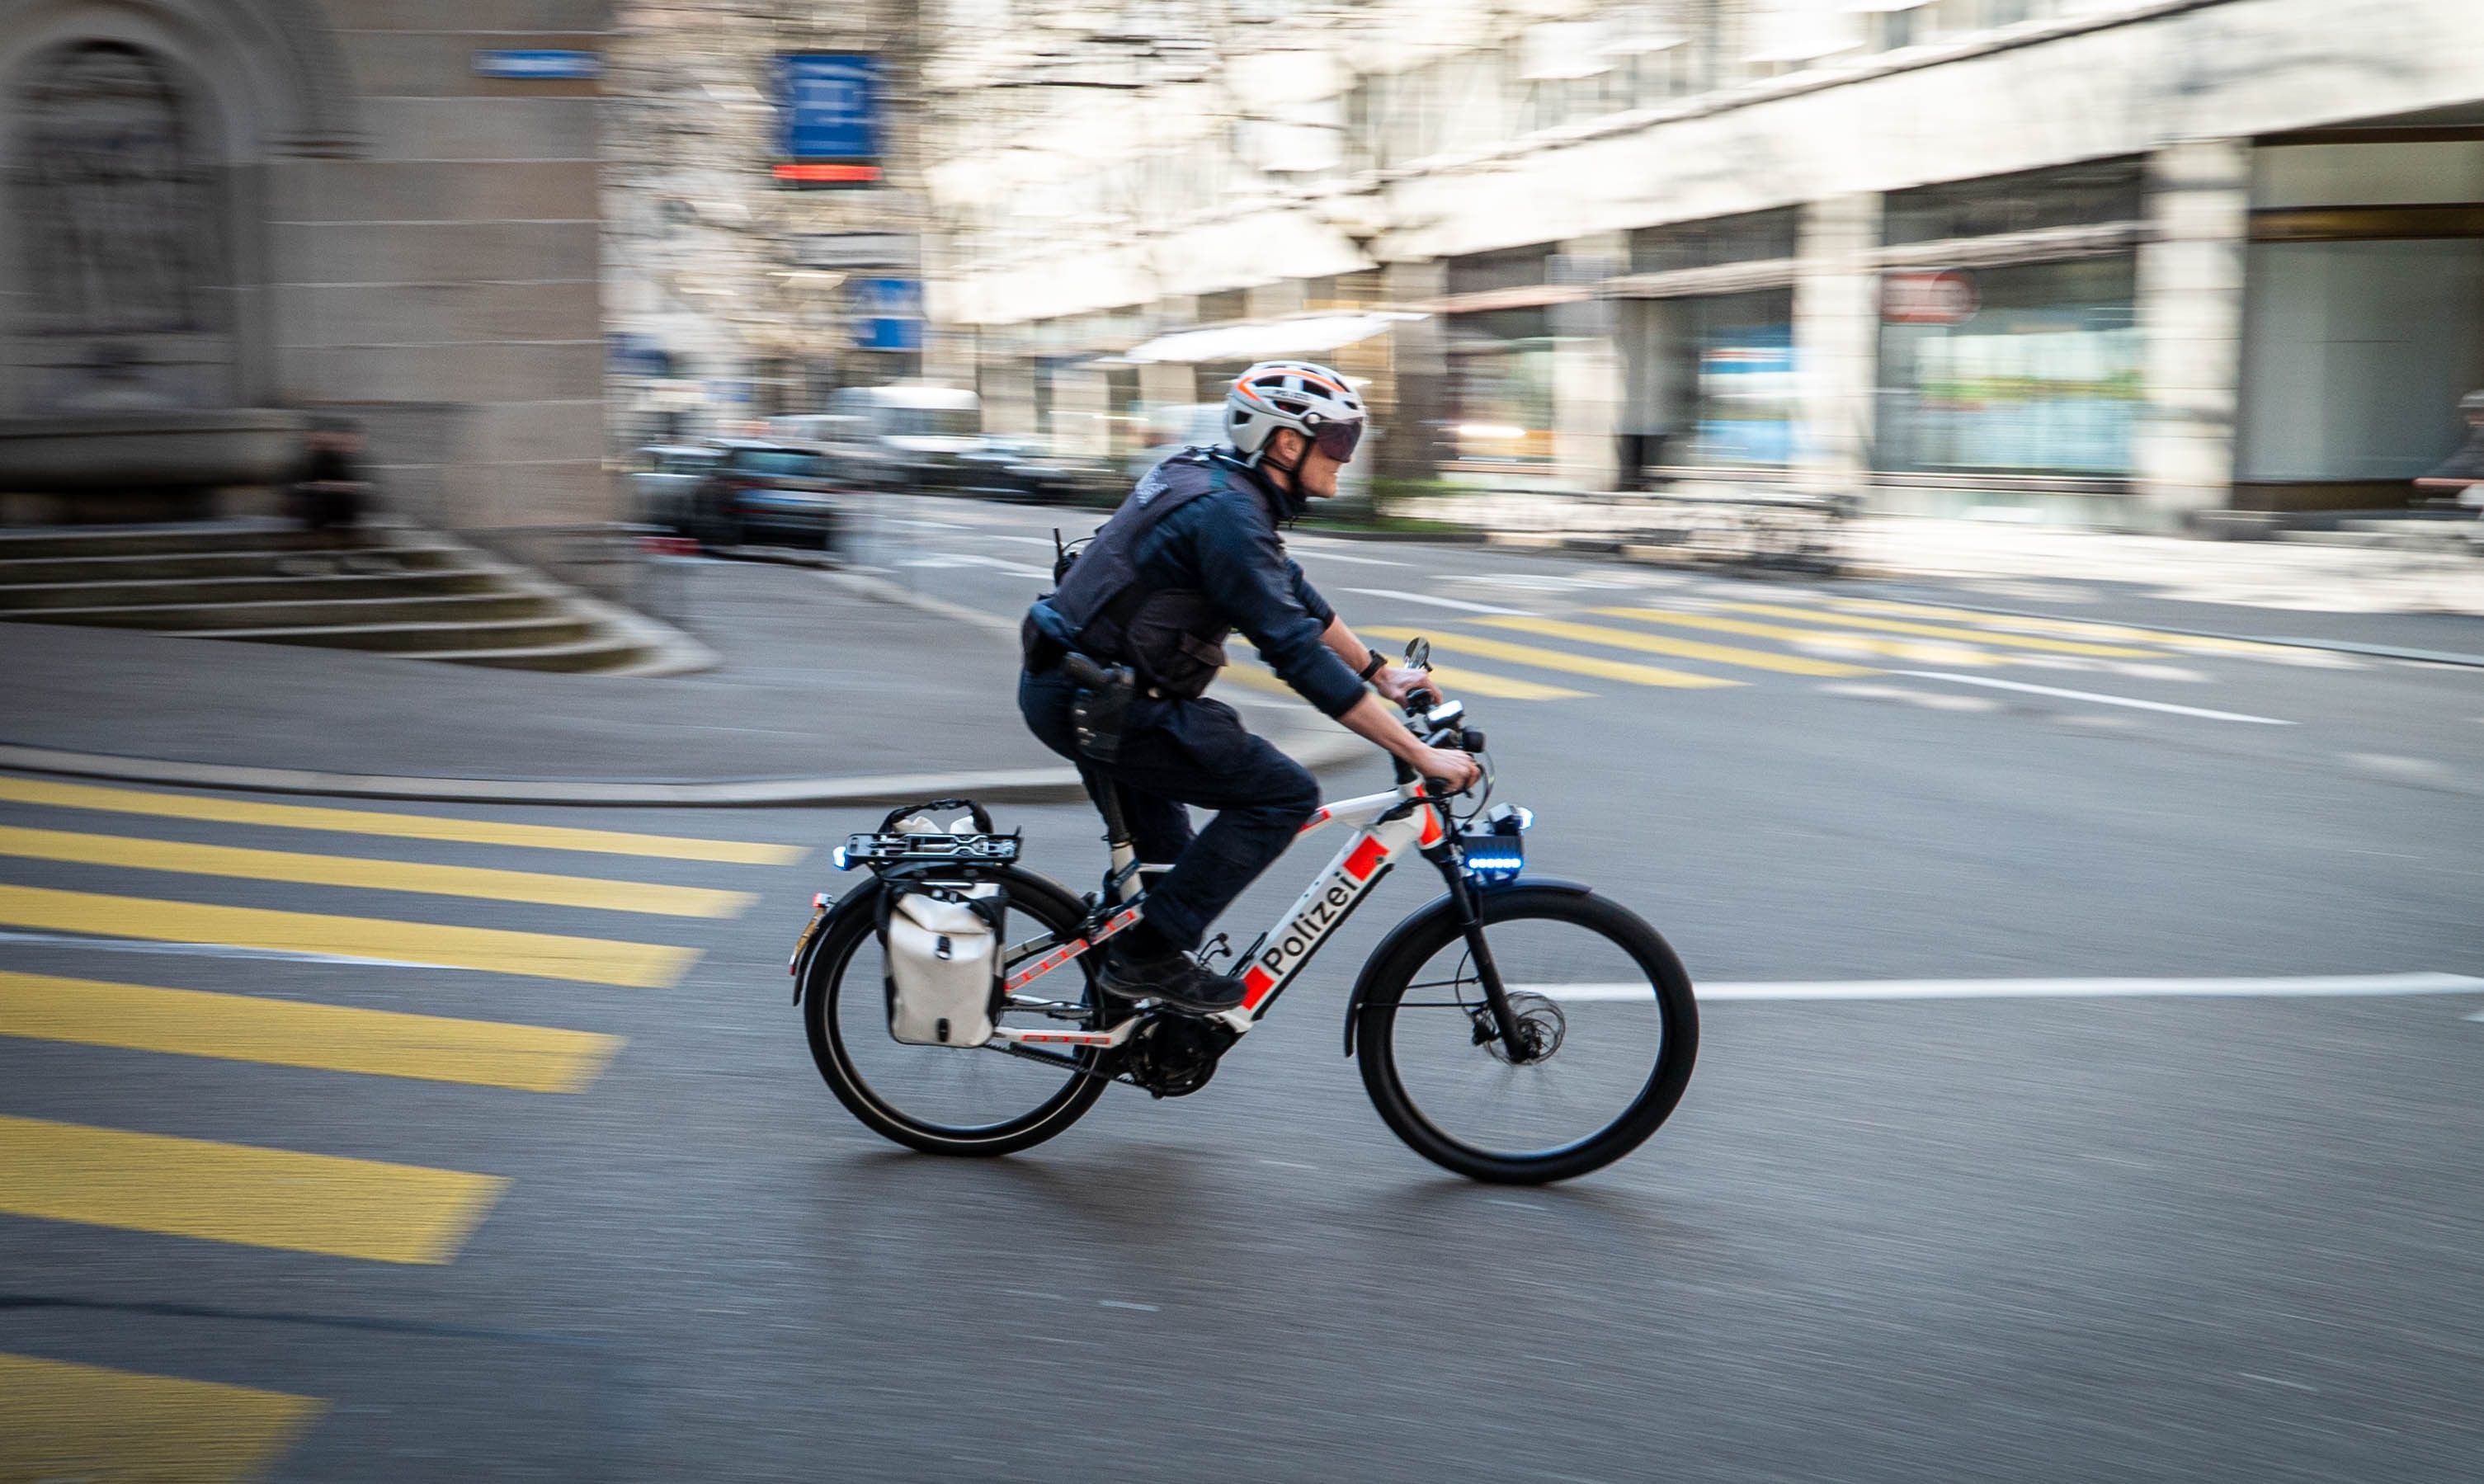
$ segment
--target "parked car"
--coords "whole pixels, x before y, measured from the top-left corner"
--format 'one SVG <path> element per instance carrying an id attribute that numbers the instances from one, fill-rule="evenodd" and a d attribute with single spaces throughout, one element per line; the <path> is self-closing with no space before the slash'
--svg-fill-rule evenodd
<path id="1" fill-rule="evenodd" d="M 636 467 L 629 475 L 634 520 L 686 534 L 689 527 L 694 496 L 722 457 L 722 449 L 703 445 L 659 445 L 637 450 Z"/>
<path id="2" fill-rule="evenodd" d="M 879 387 L 844 389 L 831 395 L 825 445 L 841 474 L 881 488 L 957 489 L 968 469 L 963 457 L 982 445 L 981 405 L 974 391 L 922 383 L 895 383 Z"/>
<path id="3" fill-rule="evenodd" d="M 717 443 L 718 461 L 693 497 L 688 531 L 709 547 L 744 546 L 760 535 L 797 539 L 825 548 L 836 546 L 843 516 L 838 482 L 830 477 L 827 460 L 820 448 L 798 444 L 761 440 L 724 440 Z"/>
<path id="4" fill-rule="evenodd" d="M 986 435 L 976 448 L 960 455 L 959 487 L 963 492 L 996 498 L 1050 502 L 1069 502 L 1093 496 L 1099 488 L 1115 484 L 1109 468 L 1094 460 L 1062 455 L 1040 439 L 1024 436 Z"/>

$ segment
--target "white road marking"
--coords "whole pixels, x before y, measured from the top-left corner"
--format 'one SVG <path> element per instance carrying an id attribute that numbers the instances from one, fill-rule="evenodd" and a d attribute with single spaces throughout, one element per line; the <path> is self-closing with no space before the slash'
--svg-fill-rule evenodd
<path id="1" fill-rule="evenodd" d="M 1824 692 L 1864 699 L 1902 701 L 1936 710 L 1960 711 L 1997 711 L 2002 703 L 1986 698 L 1920 691 L 1900 688 L 1859 683 L 1829 683 L 1819 688 Z"/>
<path id="2" fill-rule="evenodd" d="M 1697 985 L 1694 994 L 1703 1001 L 2171 997 L 2351 997 L 2484 993 L 2484 978 L 2434 972 L 2387 975 L 2258 978 L 2083 978 L 1991 980 L 1899 980 L 1825 982 L 1750 982 Z M 1540 984 L 1514 985 L 1511 988 L 1574 1002 L 1644 1000 L 1652 993 L 1645 984 L 1586 982 L 1567 985 Z"/>
<path id="3" fill-rule="evenodd" d="M 1894 674 L 2010 690 L 2218 720 L 2269 725 L 2294 725 L 2294 721 L 2135 698 L 2028 684 L 1990 677 L 1915 670 L 1897 670 Z"/>
<path id="4" fill-rule="evenodd" d="M 1110 1300 L 1100 1300 L 1097 1305 L 1104 1308 L 1141 1311 L 1153 1313 L 1160 1311 L 1159 1306 L 1133 1302 Z"/>
<path id="5" fill-rule="evenodd" d="M 2430 760 L 2377 753 L 2350 753 L 2345 755 L 2348 761 L 2375 772 L 2409 778 L 2441 778 L 2448 775 L 2450 770 L 2445 765 Z"/>
<path id="6" fill-rule="evenodd" d="M 973 566 L 994 569 L 1014 575 L 1049 579 L 1051 570 L 972 553 L 942 553 L 902 561 L 899 565 L 918 569 L 939 569 Z"/>
<path id="7" fill-rule="evenodd" d="M 1401 561 L 1348 554 L 1322 547 L 1306 549 L 1305 553 L 1324 560 L 1370 566 L 1402 567 L 1410 564 Z"/>
<path id="8" fill-rule="evenodd" d="M 1347 588 L 1346 591 L 1363 595 L 1382 597 L 1454 610 L 1492 615 L 1538 617 L 1531 611 L 1444 598 L 1423 594 L 1389 589 Z"/>
<path id="9" fill-rule="evenodd" d="M 1035 545 L 1050 549 L 1054 544 L 1049 536 L 1029 536 L 999 532 L 982 532 L 982 539 Z M 1064 537 L 1065 542 L 1071 538 Z"/>

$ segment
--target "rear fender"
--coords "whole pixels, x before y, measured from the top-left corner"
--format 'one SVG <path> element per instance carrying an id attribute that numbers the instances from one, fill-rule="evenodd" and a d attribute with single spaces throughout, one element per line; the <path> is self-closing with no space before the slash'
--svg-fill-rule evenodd
<path id="1" fill-rule="evenodd" d="M 824 946 L 849 918 L 859 915 L 874 918 L 882 887 L 876 877 L 830 901 L 825 916 L 802 946 L 790 970 L 794 979 L 793 1004 L 801 1005 L 809 982 L 811 966 Z"/>
<path id="2" fill-rule="evenodd" d="M 1349 1058 L 1355 1054 L 1361 1008 L 1371 985 L 1407 940 L 1433 928 L 1436 920 L 1451 916 L 1455 907 L 1445 893 L 1405 918 L 1384 937 L 1367 958 L 1347 1001 L 1343 1033 L 1343 1054 Z M 1537 893 L 1575 896 L 1591 894 L 1592 888 L 1585 884 L 1556 877 L 1529 877 L 1514 884 L 1481 888 L 1480 901 L 1492 902 Z"/>

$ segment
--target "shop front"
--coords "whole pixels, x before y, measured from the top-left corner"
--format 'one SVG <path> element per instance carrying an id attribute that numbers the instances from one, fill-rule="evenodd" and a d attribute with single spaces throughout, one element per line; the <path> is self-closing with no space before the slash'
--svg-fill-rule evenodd
<path id="1" fill-rule="evenodd" d="M 2413 493 L 2412 481 L 2460 446 L 2466 431 L 2456 409 L 2462 395 L 2484 386 L 2484 127 L 2334 129 L 2307 141 L 2265 144 L 2254 153 L 2234 495 L 2237 507 L 2272 511 L 2401 506 Z"/>
<path id="2" fill-rule="evenodd" d="M 2144 353 L 2135 317 L 2136 256 L 2124 253 L 2078 260 L 1973 269 L 1902 270 L 1883 273 L 1876 468 L 1899 475 L 2125 481 L 2132 472 L 2136 432 L 2142 408 Z"/>
<path id="3" fill-rule="evenodd" d="M 1545 308 L 1523 308 L 1449 315 L 1446 334 L 1449 422 L 1444 443 L 1453 469 L 1473 473 L 1498 470 L 1543 471 L 1554 462 L 1556 345 Z"/>
<path id="4" fill-rule="evenodd" d="M 1801 416 L 1794 337 L 1798 210 L 1782 208 L 1634 231 L 1630 239 L 1631 273 L 1606 289 L 1619 301 L 1624 380 L 1619 424 L 1623 487 L 1637 488 L 1652 471 L 1676 478 L 1714 472 L 1737 479 L 1775 478 L 1795 462 Z"/>

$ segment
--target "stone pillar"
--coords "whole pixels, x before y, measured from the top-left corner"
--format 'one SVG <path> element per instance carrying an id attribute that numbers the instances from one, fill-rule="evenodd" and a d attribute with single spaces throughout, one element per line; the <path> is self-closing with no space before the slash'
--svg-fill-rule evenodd
<path id="1" fill-rule="evenodd" d="M 1562 486 L 1603 491 L 1614 488 L 1618 475 L 1618 438 L 1622 398 L 1625 394 L 1625 365 L 1616 344 L 1614 300 L 1594 297 L 1553 308 L 1551 317 L 1554 336 L 1554 448 L 1558 481 Z M 1567 240 L 1550 267 L 1555 283 L 1590 286 L 1627 268 L 1627 236 L 1616 232 Z"/>
<path id="2" fill-rule="evenodd" d="M 1375 477 L 1397 485 L 1427 482 L 1439 476 L 1447 404 L 1445 333 L 1439 315 L 1398 323 L 1390 333 L 1390 384 L 1389 400 L 1377 424 Z M 1441 261 L 1391 262 L 1383 267 L 1386 302 L 1398 307 L 1425 304 L 1444 294 L 1445 269 Z"/>
<path id="3" fill-rule="evenodd" d="M 1138 367 L 1139 395 L 1142 401 L 1153 407 L 1191 403 L 1198 400 L 1197 368 L 1190 362 L 1174 363 L 1143 363 Z"/>
<path id="4" fill-rule="evenodd" d="M 1055 381 L 1052 410 L 1052 430 L 1065 451 L 1078 457 L 1106 458 L 1111 452 L 1109 380 L 1103 371 L 1084 363 L 1063 367 Z"/>
<path id="5" fill-rule="evenodd" d="M 1881 230 L 1881 199 L 1876 193 L 1859 193 L 1812 202 L 1804 210 L 1797 249 L 1799 263 L 1794 302 L 1795 361 L 1800 403 L 1793 457 L 1797 489 L 1821 495 L 1864 495 L 1870 488 L 1878 350 L 1879 277 L 1870 261 Z"/>
<path id="6" fill-rule="evenodd" d="M 2228 504 L 2233 477 L 2245 255 L 2248 233 L 2250 146 L 2244 139 L 2180 142 L 2158 150 L 2149 162 L 2148 238 L 2138 251 L 2135 316 L 2142 336 L 2146 404 L 2133 441 L 2134 493 L 2125 519 L 2134 529 L 2179 531 L 2193 513 Z"/>

